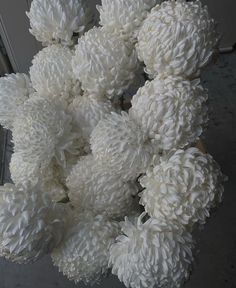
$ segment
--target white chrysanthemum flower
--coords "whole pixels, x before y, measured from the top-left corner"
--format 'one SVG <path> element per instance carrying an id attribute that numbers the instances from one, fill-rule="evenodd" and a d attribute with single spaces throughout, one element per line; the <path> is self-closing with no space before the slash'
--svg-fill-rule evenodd
<path id="1" fill-rule="evenodd" d="M 128 47 L 122 39 L 114 35 L 107 33 L 101 28 L 93 28 L 80 38 L 79 38 L 72 64 L 74 73 L 81 82 L 82 88 L 90 94 L 105 96 L 111 98 L 116 95 L 121 95 L 129 86 L 132 82 L 135 76 L 135 73 L 138 67 L 138 62 L 135 50 Z"/>
<path id="2" fill-rule="evenodd" d="M 39 179 L 42 179 L 40 171 L 38 171 L 38 167 L 33 163 L 23 158 L 20 152 L 14 152 L 11 157 L 10 168 L 11 178 L 15 185 L 21 185 L 25 187 L 30 186 L 30 187 L 34 187 L 39 181 Z"/>
<path id="3" fill-rule="evenodd" d="M 65 227 L 66 219 L 66 211 L 63 206 L 53 203 L 46 193 L 44 193 L 36 188 L 31 190 L 27 190 L 17 187 L 12 184 L 6 184 L 2 187 L 0 187 L 0 254 L 10 260 L 19 263 L 27 263 L 36 261 L 41 257 L 51 252 L 53 248 L 57 246 L 61 242 Z"/>
<path id="4" fill-rule="evenodd" d="M 100 14 L 100 24 L 107 30 L 111 32 L 122 36 L 125 40 L 130 40 L 130 38 L 136 38 L 136 33 L 143 21 L 147 16 L 152 7 L 161 2 L 160 0 L 135 0 L 137 1 L 129 0 L 112 0 L 114 1 L 106 0 L 101 1 L 102 6 L 96 6 Z"/>
<path id="5" fill-rule="evenodd" d="M 174 75 L 190 77 L 195 77 L 199 75 L 201 68 L 205 66 L 209 61 L 218 43 L 219 39 L 215 29 L 215 21 L 209 16 L 207 7 L 202 5 L 199 0 L 186 2 L 185 0 L 169 1 L 164 1 L 161 5 L 154 8 L 144 22 L 138 35 L 137 51 L 140 60 L 145 62 L 146 68 L 146 72 L 154 77 L 158 74 L 167 75 Z"/>
<path id="6" fill-rule="evenodd" d="M 58 201 L 66 196 L 66 192 L 61 182 L 62 180 L 62 176 L 58 167 L 53 162 L 49 164 L 50 165 L 41 171 L 36 164 L 28 160 L 23 158 L 20 152 L 15 152 L 11 157 L 10 168 L 11 178 L 13 182 L 16 186 L 26 187 L 26 188 L 30 187 L 34 187 L 38 185 L 42 191 L 49 194 L 54 201 Z"/>
<path id="7" fill-rule="evenodd" d="M 18 74 L 10 74 L 0 78 L 0 104 L 1 102 L 0 109 L 0 123 L 4 128 L 8 129 L 12 129 L 12 122 L 13 122 L 18 110 L 24 103 L 29 97 L 30 94 L 33 93 L 33 89 L 31 85 L 29 77 L 25 74 L 16 73 Z"/>
<path id="8" fill-rule="evenodd" d="M 93 130 L 97 125 L 100 120 L 104 118 L 111 113 L 114 109 L 110 100 L 101 99 L 84 94 L 85 95 L 76 97 L 72 103 L 69 108 L 70 108 L 71 114 L 73 118 L 73 122 L 79 127 L 82 132 L 83 137 L 88 141 Z"/>
<path id="9" fill-rule="evenodd" d="M 167 224 L 151 218 L 144 223 L 142 223 L 143 214 L 138 218 L 137 223 L 132 223 L 126 218 L 125 222 L 121 223 L 122 230 L 125 235 L 118 236 L 115 243 L 111 246 L 110 253 L 110 264 L 112 267 L 112 273 L 116 275 L 124 283 L 126 287 L 139 288 L 152 288 L 156 285 L 159 287 L 177 288 L 182 287 L 183 282 L 188 278 L 190 265 L 192 258 L 191 250 L 193 246 L 192 238 L 190 234 L 171 224 Z"/>
<path id="10" fill-rule="evenodd" d="M 92 152 L 95 158 L 106 166 L 117 175 L 122 175 L 122 178 L 130 180 L 136 178 L 140 174 L 145 172 L 151 161 L 155 151 L 154 147 L 145 130 L 142 130 L 139 125 L 124 112 L 121 114 L 113 113 L 105 119 L 101 120 L 93 131 L 90 140 Z"/>
<path id="11" fill-rule="evenodd" d="M 45 44 L 49 44 L 61 42 L 61 43 L 70 45 L 73 44 L 72 37 L 74 33 L 83 33 L 86 28 L 88 24 L 92 19 L 92 15 L 87 6 L 86 1 L 82 0 L 32 0 L 30 11 L 26 13 L 30 20 L 30 25 L 31 27 L 30 32 L 35 36 L 37 40 Z"/>
<path id="12" fill-rule="evenodd" d="M 71 64 L 73 53 L 70 48 L 59 45 L 52 45 L 41 50 L 34 58 L 32 62 L 32 66 L 30 68 L 30 75 L 33 87 L 40 94 L 45 97 L 54 98 L 64 100 L 68 102 L 72 101 L 74 97 L 81 94 L 81 90 L 79 81 L 75 79 L 72 69 L 72 65 Z"/>
<path id="13" fill-rule="evenodd" d="M 65 236 L 65 239 L 60 246 L 53 251 L 52 258 L 55 265 L 59 267 L 59 271 L 66 275 L 71 280 L 73 280 L 77 283 L 81 281 L 85 282 L 86 284 L 95 282 L 99 280 L 102 274 L 106 273 L 108 267 L 109 249 L 120 231 L 119 222 L 111 221 L 100 215 L 94 216 L 88 213 L 83 213 L 78 215 L 78 219 L 72 223 Z"/>
<path id="14" fill-rule="evenodd" d="M 154 80 L 146 82 L 145 86 L 140 88 L 132 100 L 132 107 L 130 110 L 130 116 L 136 120 L 148 134 L 150 138 L 155 138 L 158 142 L 159 149 L 167 150 L 177 148 L 182 148 L 188 144 L 195 142 L 199 138 L 208 119 L 206 102 L 208 98 L 207 93 L 200 84 L 198 79 L 193 81 L 184 80 L 181 78 L 170 76 L 164 79 L 156 78 Z"/>
<path id="15" fill-rule="evenodd" d="M 69 189 L 69 197 L 72 204 L 79 210 L 92 211 L 98 214 L 103 214 L 115 217 L 124 217 L 133 209 L 134 201 L 132 196 L 138 193 L 137 183 L 125 182 L 118 176 L 111 172 L 105 165 L 100 166 L 91 154 L 87 156 L 82 158 L 75 166 L 72 170 L 71 173 L 67 179 L 67 186 Z"/>
<path id="16" fill-rule="evenodd" d="M 209 217 L 209 211 L 215 204 L 221 200 L 223 189 L 222 182 L 224 178 L 218 165 L 209 154 L 204 154 L 196 148 L 190 148 L 185 151 L 179 150 L 172 152 L 161 158 L 160 164 L 148 170 L 147 175 L 141 178 L 140 182 L 144 189 L 142 193 L 140 202 L 145 208 L 149 215 L 158 219 L 166 219 L 170 221 L 175 221 L 184 225 L 191 225 L 198 222 L 205 223 L 206 217 Z"/>
<path id="17" fill-rule="evenodd" d="M 19 114 L 16 118 L 13 124 L 13 135 L 14 149 L 18 156 L 20 156 L 23 161 L 30 163 L 31 168 L 27 167 L 23 162 L 22 172 L 27 171 L 30 173 L 42 173 L 50 164 L 53 159 L 56 159 L 57 163 L 66 166 L 65 154 L 65 150 L 75 154 L 74 140 L 76 136 L 71 131 L 71 117 L 65 113 L 60 103 L 56 103 L 47 99 L 38 97 L 34 97 L 26 101 Z M 32 168 L 32 172 L 28 171 Z"/>

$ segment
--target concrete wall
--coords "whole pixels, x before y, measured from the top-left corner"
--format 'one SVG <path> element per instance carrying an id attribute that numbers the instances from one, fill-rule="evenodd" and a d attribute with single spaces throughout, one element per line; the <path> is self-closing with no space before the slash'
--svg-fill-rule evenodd
<path id="1" fill-rule="evenodd" d="M 13 68 L 15 72 L 28 72 L 29 66 L 31 65 L 31 61 L 33 57 L 37 52 L 41 46 L 29 32 L 29 22 L 25 12 L 29 10 L 29 2 L 26 0 L 0 0 L 0 31 L 4 44 L 6 48 Z"/>
<path id="2" fill-rule="evenodd" d="M 236 43 L 236 1 L 234 0 L 201 0 L 202 2 L 208 6 L 211 14 L 218 23 L 218 28 L 222 36 L 221 45 L 223 47 L 231 46 L 232 44 Z"/>

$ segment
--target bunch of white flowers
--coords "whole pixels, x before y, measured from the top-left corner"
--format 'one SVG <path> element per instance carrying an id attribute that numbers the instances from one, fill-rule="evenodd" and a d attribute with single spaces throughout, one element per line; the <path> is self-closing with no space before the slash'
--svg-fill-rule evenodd
<path id="1" fill-rule="evenodd" d="M 204 224 L 211 211 L 222 199 L 224 177 L 219 166 L 211 156 L 194 147 L 199 139 L 207 124 L 207 92 L 202 86 L 199 77 L 201 70 L 209 61 L 217 47 L 218 39 L 214 21 L 198 0 L 189 2 L 182 0 L 103 0 L 97 8 L 100 15 L 100 27 L 93 27 L 94 19 L 85 0 L 33 0 L 28 15 L 31 27 L 30 32 L 46 46 L 34 57 L 28 76 L 20 73 L 7 75 L 0 79 L 0 123 L 5 128 L 12 130 L 14 147 L 10 168 L 13 184 L 7 184 L 0 188 L 0 255 L 18 263 L 34 262 L 44 255 L 50 253 L 54 263 L 70 280 L 77 282 L 95 283 L 110 270 L 128 287 L 137 288 L 169 287 L 178 288 L 188 279 L 193 259 L 193 241 L 191 233 L 197 224 Z M 141 71 L 150 79 L 141 87 L 136 87 Z M 131 101 L 124 96 L 131 92 L 131 88 L 136 89 Z"/>
<path id="2" fill-rule="evenodd" d="M 162 2 L 162 0 L 135 0 L 137 1 L 129 0 L 112 0 L 114 1 L 106 0 L 102 0 L 101 3 L 102 5 L 97 7 L 100 14 L 100 23 L 104 28 L 106 30 L 116 34 L 124 38 L 128 42 L 137 42 L 137 33 L 144 20 L 147 16 L 151 8 L 158 4 Z"/>

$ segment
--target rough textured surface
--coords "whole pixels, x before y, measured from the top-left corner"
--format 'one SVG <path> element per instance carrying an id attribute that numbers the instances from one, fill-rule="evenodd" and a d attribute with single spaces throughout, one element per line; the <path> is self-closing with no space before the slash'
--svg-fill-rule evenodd
<path id="1" fill-rule="evenodd" d="M 210 126 L 205 139 L 208 149 L 222 167 L 223 172 L 230 178 L 225 188 L 224 201 L 222 205 L 212 217 L 206 225 L 204 230 L 197 234 L 198 246 L 200 251 L 195 264 L 195 270 L 185 288 L 232 288 L 236 287 L 236 216 L 235 211 L 236 195 L 235 191 L 236 179 L 233 174 L 236 169 L 236 100 L 235 96 L 236 90 L 236 53 L 232 54 L 222 55 L 214 67 L 210 67 L 203 76 L 204 86 L 209 89 L 211 110 L 211 117 Z M 23 266 L 9 263 L 2 259 L 0 261 L 0 288 L 7 288 L 83 288 L 88 286 L 71 284 L 67 279 L 57 272 L 57 268 L 52 266 L 48 257 L 35 264 Z M 110 277 L 102 281 L 100 285 L 95 285 L 94 288 L 108 287 L 117 288 L 125 287 L 114 277 Z"/>

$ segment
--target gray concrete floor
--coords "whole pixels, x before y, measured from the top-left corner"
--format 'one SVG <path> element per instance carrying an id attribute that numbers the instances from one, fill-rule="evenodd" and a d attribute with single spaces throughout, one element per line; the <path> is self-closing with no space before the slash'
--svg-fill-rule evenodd
<path id="1" fill-rule="evenodd" d="M 189 281 L 185 284 L 185 288 L 236 288 L 236 179 L 236 112 L 236 53 L 225 55 L 221 55 L 217 63 L 205 71 L 202 78 L 204 84 L 209 90 L 210 113 L 211 119 L 208 130 L 205 134 L 204 139 L 209 151 L 221 165 L 224 173 L 229 176 L 229 180 L 225 187 L 224 202 L 216 211 L 213 211 L 212 216 L 202 231 L 196 233 L 196 237 L 198 244 L 198 249 L 194 266 L 194 270 Z M 69 281 L 56 270 L 52 265 L 49 257 L 46 257 L 34 265 L 19 265 L 13 264 L 2 259 L 0 261 L 0 288 L 65 288 L 86 287 L 83 285 L 75 285 Z M 112 288 L 125 287 L 114 277 L 112 276 L 103 280 L 101 284 L 93 287 L 107 287 Z"/>

